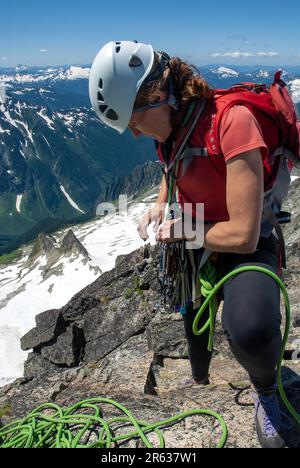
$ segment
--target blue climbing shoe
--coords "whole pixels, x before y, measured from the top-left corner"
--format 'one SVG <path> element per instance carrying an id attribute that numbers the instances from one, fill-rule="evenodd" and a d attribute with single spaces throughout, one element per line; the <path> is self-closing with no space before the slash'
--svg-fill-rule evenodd
<path id="1" fill-rule="evenodd" d="M 291 427 L 291 420 L 281 411 L 275 390 L 269 394 L 262 394 L 254 392 L 253 395 L 255 406 L 255 421 L 258 438 L 262 448 L 284 448 L 286 444 L 282 434 L 284 430 Z M 284 418 L 289 421 L 289 424 L 284 423 Z"/>

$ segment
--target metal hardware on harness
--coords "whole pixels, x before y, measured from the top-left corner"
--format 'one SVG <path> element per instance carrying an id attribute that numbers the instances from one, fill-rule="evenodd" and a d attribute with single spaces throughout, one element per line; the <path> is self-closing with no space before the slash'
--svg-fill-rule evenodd
<path id="1" fill-rule="evenodd" d="M 161 251 L 160 262 L 160 269 L 158 278 L 161 285 L 162 291 L 161 312 L 165 313 L 180 312 L 183 316 L 187 311 L 188 307 L 192 302 L 192 296 L 190 284 L 190 279 L 189 263 L 185 246 L 185 241 L 180 241 L 173 243 L 161 243 L 160 246 Z"/>
<path id="2" fill-rule="evenodd" d="M 174 295 L 176 276 L 177 272 L 178 252 L 177 253 L 178 248 L 177 243 L 160 243 L 160 262 L 158 279 L 160 283 L 162 289 L 161 312 L 165 313 L 169 313 L 173 312 L 174 300 Z"/>

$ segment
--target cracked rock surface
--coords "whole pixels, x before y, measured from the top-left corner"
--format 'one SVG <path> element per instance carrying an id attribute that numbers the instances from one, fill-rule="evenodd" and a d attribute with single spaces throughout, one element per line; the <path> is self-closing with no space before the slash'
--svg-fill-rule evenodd
<path id="1" fill-rule="evenodd" d="M 24 378 L 0 389 L 0 412 L 2 425 L 25 415 L 39 404 L 50 401 L 67 406 L 82 399 L 98 396 L 114 399 L 129 408 L 137 418 L 151 422 L 165 419 L 188 409 L 210 409 L 221 414 L 228 425 L 229 435 L 227 447 L 238 448 L 259 447 L 253 423 L 253 408 L 247 374 L 231 354 L 221 327 L 220 319 L 222 304 L 218 314 L 214 347 L 214 355 L 210 371 L 210 385 L 204 386 L 193 384 L 181 316 L 177 314 L 164 314 L 159 311 L 160 291 L 155 268 L 158 261 L 158 250 L 157 246 L 145 252 L 143 248 L 118 259 L 115 268 L 102 276 L 75 296 L 62 309 L 43 312 L 36 319 L 36 328 L 30 331 L 22 340 L 23 350 L 31 350 L 25 365 Z M 167 448 L 214 447 L 221 432 L 217 424 L 210 418 L 194 416 L 163 430 Z M 284 275 L 291 301 L 292 313 L 292 327 L 288 347 L 291 356 L 300 334 L 300 306 L 299 291 L 300 269 L 300 227 L 291 225 L 298 222 L 296 216 L 288 229 L 292 234 L 288 246 L 288 267 Z M 286 360 L 283 365 L 283 380 L 287 395 L 300 414 L 300 360 Z M 135 265 L 140 264 L 147 255 L 152 255 L 154 267 L 147 280 L 139 280 L 135 272 Z M 295 425 L 287 436 L 288 446 L 300 448 L 300 428 Z M 132 440 L 129 446 L 140 447 L 142 442 Z M 294 203 L 298 203 L 297 191 L 293 188 Z M 107 416 L 114 414 L 114 410 L 108 408 Z M 293 201 L 289 200 L 289 209 L 293 207 Z"/>

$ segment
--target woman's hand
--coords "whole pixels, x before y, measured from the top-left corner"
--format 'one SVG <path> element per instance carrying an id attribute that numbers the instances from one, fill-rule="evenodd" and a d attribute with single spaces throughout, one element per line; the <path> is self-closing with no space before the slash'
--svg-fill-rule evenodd
<path id="1" fill-rule="evenodd" d="M 149 225 L 153 222 L 155 222 L 153 229 L 154 232 L 157 232 L 159 226 L 162 222 L 164 217 L 165 208 L 165 204 L 163 203 L 161 204 L 155 204 L 154 207 L 149 210 L 142 217 L 140 221 L 137 229 L 140 237 L 145 241 L 147 240 L 149 236 L 148 237 L 147 229 Z"/>
<path id="2" fill-rule="evenodd" d="M 183 223 L 182 218 L 178 218 L 170 220 L 166 220 L 159 228 L 155 237 L 157 241 L 161 242 L 170 243 L 179 241 L 184 240 L 190 241 L 194 241 L 195 237 L 195 232 L 188 229 L 185 230 L 188 232 L 184 232 L 184 227 Z"/>
<path id="3" fill-rule="evenodd" d="M 162 225 L 159 228 L 155 237 L 157 241 L 161 242 L 170 243 L 182 240 L 183 239 L 182 228 L 182 220 L 183 219 L 179 218 L 177 219 L 164 221 Z"/>

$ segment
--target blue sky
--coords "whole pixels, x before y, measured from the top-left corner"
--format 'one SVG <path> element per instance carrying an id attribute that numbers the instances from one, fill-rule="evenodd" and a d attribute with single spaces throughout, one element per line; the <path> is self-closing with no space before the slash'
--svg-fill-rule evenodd
<path id="1" fill-rule="evenodd" d="M 0 67 L 14 66 L 18 64 L 36 65 L 40 66 L 64 64 L 89 64 L 103 44 L 111 40 L 134 39 L 153 44 L 154 48 L 165 50 L 171 54 L 179 56 L 197 65 L 216 63 L 247 65 L 261 64 L 270 65 L 300 65 L 300 0 L 290 0 L 281 6 L 277 0 L 263 0 L 260 7 L 251 2 L 243 2 L 235 0 L 207 2 L 190 0 L 184 1 L 153 0 L 149 1 L 88 1 L 52 0 L 48 2 L 33 0 L 5 0 L 0 6 Z"/>

